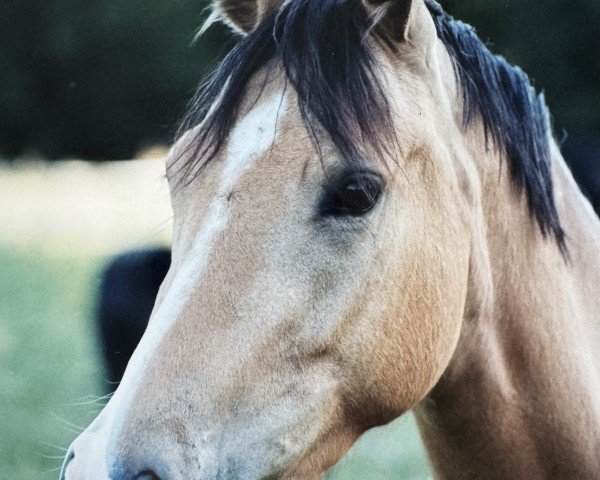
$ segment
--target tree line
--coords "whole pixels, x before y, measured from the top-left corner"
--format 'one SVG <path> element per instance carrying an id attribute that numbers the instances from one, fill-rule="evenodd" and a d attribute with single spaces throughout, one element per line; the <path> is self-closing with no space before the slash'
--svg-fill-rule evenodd
<path id="1" fill-rule="evenodd" d="M 129 158 L 146 145 L 170 141 L 178 119 L 201 79 L 236 41 L 224 27 L 213 28 L 197 43 L 192 40 L 205 15 L 206 0 L 55 0 L 51 2 L 36 0 L 4 0 L 0 10 L 0 156 L 11 159 L 26 152 L 36 152 L 50 159 L 74 157 L 96 160 Z M 600 2 L 593 0 L 507 0 L 500 2 L 493 0 L 447 0 L 442 4 L 454 15 L 476 26 L 481 38 L 491 41 L 493 50 L 503 54 L 512 62 L 518 64 L 535 79 L 537 88 L 545 90 L 559 136 L 563 130 L 577 136 L 600 136 Z"/>

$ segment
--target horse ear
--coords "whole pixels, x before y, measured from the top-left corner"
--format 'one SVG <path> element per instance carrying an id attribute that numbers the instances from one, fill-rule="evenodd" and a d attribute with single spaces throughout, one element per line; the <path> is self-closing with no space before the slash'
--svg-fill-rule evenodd
<path id="1" fill-rule="evenodd" d="M 370 13 L 377 28 L 388 38 L 393 41 L 400 42 L 407 40 L 410 35 L 411 23 L 420 0 L 364 0 L 366 6 Z"/>
<path id="2" fill-rule="evenodd" d="M 236 31 L 244 35 L 252 32 L 269 11 L 282 1 L 279 0 L 214 0 L 213 3 L 216 15 Z"/>

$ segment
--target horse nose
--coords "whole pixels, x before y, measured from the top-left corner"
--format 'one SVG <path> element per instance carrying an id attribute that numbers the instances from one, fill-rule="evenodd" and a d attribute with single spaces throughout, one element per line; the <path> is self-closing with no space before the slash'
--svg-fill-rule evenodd
<path id="1" fill-rule="evenodd" d="M 75 465 L 78 459 L 71 447 L 68 452 L 64 461 L 60 476 L 60 480 L 67 480 L 99 478 L 97 475 L 104 479 L 113 480 L 169 480 L 169 474 L 164 473 L 158 474 L 156 469 L 152 468 L 128 468 L 121 465 L 110 468 L 108 472 L 101 473 L 98 469 L 90 468 L 90 465 L 85 465 L 85 461 L 79 465 Z M 76 467 L 73 469 L 69 467 Z"/>

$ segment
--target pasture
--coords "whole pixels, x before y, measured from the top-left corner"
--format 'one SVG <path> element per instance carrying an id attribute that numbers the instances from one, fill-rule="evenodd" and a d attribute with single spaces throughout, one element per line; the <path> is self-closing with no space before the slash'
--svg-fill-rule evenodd
<path id="1" fill-rule="evenodd" d="M 56 479 L 65 446 L 93 419 L 102 404 L 94 401 L 107 391 L 93 324 L 94 297 L 100 272 L 110 255 L 125 249 L 169 242 L 170 214 L 161 160 L 141 161 L 93 166 L 78 162 L 66 162 L 50 167 L 40 164 L 24 164 L 17 169 L 5 166 L 0 168 L 0 223 L 0 433 L 0 478 L 25 480 Z M 327 474 L 327 480 L 426 480 L 429 476 L 423 449 L 411 417 L 405 417 L 389 426 L 367 433 L 337 467 Z"/>

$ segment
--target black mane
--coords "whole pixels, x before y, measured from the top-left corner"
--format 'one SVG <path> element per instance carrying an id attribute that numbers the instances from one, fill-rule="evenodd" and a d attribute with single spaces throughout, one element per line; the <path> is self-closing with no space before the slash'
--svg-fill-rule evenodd
<path id="1" fill-rule="evenodd" d="M 378 64 L 365 35 L 374 27 L 361 0 L 298 0 L 284 4 L 277 13 L 267 18 L 250 34 L 242 38 L 196 95 L 180 127 L 179 135 L 206 120 L 205 126 L 192 142 L 192 160 L 183 166 L 192 179 L 200 168 L 215 157 L 224 143 L 238 114 L 238 109 L 248 81 L 260 68 L 267 68 L 266 84 L 276 60 L 283 66 L 286 79 L 297 92 L 301 115 L 318 150 L 323 133 L 329 137 L 342 157 L 350 161 L 366 160 L 365 146 L 380 155 L 392 151 L 397 143 L 389 106 L 377 73 Z M 426 0 L 439 36 L 449 52 L 464 100 L 463 122 L 466 129 L 479 117 L 483 121 L 486 143 L 501 152 L 507 158 L 512 179 L 519 192 L 525 191 L 530 212 L 537 222 L 544 236 L 553 235 L 562 253 L 566 252 L 565 237 L 555 205 L 551 172 L 549 119 L 543 96 L 535 93 L 526 74 L 490 52 L 477 36 L 473 28 L 448 16 L 434 0 Z"/>

